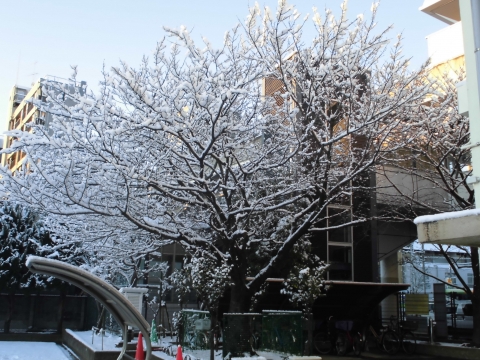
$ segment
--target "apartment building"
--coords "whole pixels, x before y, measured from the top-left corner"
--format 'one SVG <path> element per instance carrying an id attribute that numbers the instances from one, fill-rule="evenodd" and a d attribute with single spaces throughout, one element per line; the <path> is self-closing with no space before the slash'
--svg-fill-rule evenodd
<path id="1" fill-rule="evenodd" d="M 23 131 L 28 130 L 31 124 L 37 124 L 43 122 L 46 115 L 45 113 L 40 111 L 30 100 L 36 99 L 41 101 L 45 101 L 45 99 L 42 95 L 41 84 L 38 80 L 31 88 L 15 85 L 12 89 L 10 94 L 8 110 L 8 130 L 19 130 Z M 3 154 L 2 159 L 2 166 L 8 165 L 9 169 L 14 172 L 19 168 L 24 161 L 25 155 L 22 151 L 9 154 Z M 4 147 L 6 148 L 10 147 L 15 140 L 15 138 L 10 136 L 4 136 Z"/>
<path id="2" fill-rule="evenodd" d="M 47 81 L 52 82 L 61 83 L 65 90 L 73 94 L 76 86 L 83 92 L 87 83 L 83 81 L 78 84 L 72 84 L 69 80 L 47 75 L 45 78 L 41 78 L 28 87 L 16 85 L 12 88 L 9 99 L 8 116 L 7 122 L 8 126 L 7 130 L 31 131 L 31 125 L 47 125 L 51 120 L 51 115 L 45 110 L 48 106 L 46 97 L 42 89 Z M 3 166 L 7 165 L 12 173 L 18 170 L 25 161 L 25 154 L 19 151 L 8 154 L 3 154 L 1 161 Z M 15 140 L 15 137 L 5 135 L 3 142 L 4 148 L 10 147 Z M 46 106 L 39 106 L 41 104 Z"/>

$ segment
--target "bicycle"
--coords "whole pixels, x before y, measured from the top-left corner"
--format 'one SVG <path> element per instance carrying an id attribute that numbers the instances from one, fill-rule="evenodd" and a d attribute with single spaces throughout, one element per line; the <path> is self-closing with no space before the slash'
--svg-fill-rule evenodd
<path id="1" fill-rule="evenodd" d="M 336 320 L 331 315 L 326 323 L 326 331 L 323 331 L 316 333 L 313 339 L 313 345 L 316 351 L 320 354 L 325 355 L 330 353 L 333 349 L 336 341 L 337 335 L 337 330 L 335 326 Z"/>
<path id="2" fill-rule="evenodd" d="M 350 332 L 353 327 L 353 321 L 337 321 L 335 325 L 337 332 L 337 338 L 335 343 L 338 356 L 344 356 L 350 348 L 354 350 L 353 351 L 355 356 L 360 356 L 363 346 L 363 340 L 361 334 L 357 332 L 353 336 Z"/>
<path id="3" fill-rule="evenodd" d="M 275 327 L 269 331 L 264 332 L 262 338 L 262 347 L 266 349 L 281 352 L 286 352 L 290 351 L 292 347 L 298 346 L 298 340 L 295 334 L 292 329 Z M 251 335 L 250 342 L 254 341 L 254 339 Z"/>
<path id="4" fill-rule="evenodd" d="M 256 352 L 260 347 L 260 336 L 258 332 L 255 331 L 250 333 L 249 342 L 252 352 Z"/>
<path id="5" fill-rule="evenodd" d="M 184 343 L 186 347 L 192 350 L 201 350 L 209 348 L 209 334 L 208 330 L 210 327 L 210 319 L 206 318 L 199 318 L 197 314 L 195 314 L 187 319 L 187 322 L 185 328 L 185 332 Z"/>
<path id="6" fill-rule="evenodd" d="M 364 347 L 369 347 L 370 342 L 374 341 L 377 346 L 384 349 L 387 353 L 391 355 L 396 353 L 399 349 L 400 345 L 400 341 L 398 337 L 395 332 L 390 329 L 386 328 L 382 328 L 382 332 L 380 336 L 371 325 L 368 328 L 369 332 L 364 336 L 365 340 L 364 343 Z"/>
<path id="7" fill-rule="evenodd" d="M 275 348 L 279 350 L 280 351 L 285 351 L 289 349 L 291 345 L 291 344 L 296 342 L 296 338 L 292 330 L 290 329 L 288 334 L 285 337 L 285 334 L 282 334 L 279 328 L 275 327 L 274 330 Z"/>
<path id="8" fill-rule="evenodd" d="M 409 321 L 399 322 L 393 315 L 390 319 L 390 322 L 392 329 L 397 335 L 399 337 L 401 346 L 404 352 L 409 355 L 413 355 L 416 350 L 416 338 L 414 334 L 411 330 L 415 330 L 418 328 L 418 324 L 413 321 Z"/>
<path id="9" fill-rule="evenodd" d="M 323 355 L 329 354 L 333 348 L 332 343 L 331 334 L 328 332 L 319 332 L 314 336 L 313 340 L 313 344 L 316 351 Z"/>
<path id="10" fill-rule="evenodd" d="M 207 334 L 204 331 L 200 331 L 190 330 L 187 335 L 186 342 L 186 346 L 191 349 L 194 350 L 199 350 L 208 349 L 209 341 Z"/>

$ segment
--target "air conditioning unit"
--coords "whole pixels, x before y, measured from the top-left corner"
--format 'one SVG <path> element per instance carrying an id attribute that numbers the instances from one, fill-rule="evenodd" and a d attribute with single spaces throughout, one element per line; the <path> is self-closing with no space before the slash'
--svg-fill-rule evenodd
<path id="1" fill-rule="evenodd" d="M 143 303 L 143 297 L 148 291 L 148 289 L 144 288 L 138 288 L 126 287 L 120 289 L 120 293 L 122 293 L 134 306 L 142 315 Z"/>

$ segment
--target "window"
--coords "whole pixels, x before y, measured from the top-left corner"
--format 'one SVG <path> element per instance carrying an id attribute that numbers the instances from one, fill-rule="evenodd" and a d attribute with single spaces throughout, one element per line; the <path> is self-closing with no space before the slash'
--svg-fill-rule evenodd
<path id="1" fill-rule="evenodd" d="M 329 280 L 353 280 L 352 271 L 352 267 L 353 259 L 352 254 L 353 250 L 351 246 L 329 246 L 329 250 L 328 254 L 330 266 L 329 271 Z"/>
<path id="2" fill-rule="evenodd" d="M 467 284 L 469 287 L 473 287 L 474 286 L 474 282 L 473 273 L 468 273 L 467 276 Z"/>
<path id="3" fill-rule="evenodd" d="M 328 250 L 327 257 L 328 255 L 327 261 L 330 265 L 328 273 L 328 280 L 344 280 L 351 281 L 354 279 L 353 274 L 353 250 L 352 243 L 353 235 L 351 226 L 340 227 L 341 225 L 348 224 L 352 219 L 351 206 L 343 205 L 331 205 L 327 207 L 327 226 L 332 229 L 327 231 Z"/>
<path id="4" fill-rule="evenodd" d="M 334 207 L 332 206 L 327 208 L 328 220 L 328 227 L 335 227 L 340 226 L 351 221 L 351 211 L 350 207 L 337 205 Z M 328 240 L 331 242 L 340 242 L 351 243 L 352 239 L 352 234 L 351 227 L 342 227 L 344 228 L 333 229 L 328 231 Z"/>
<path id="5" fill-rule="evenodd" d="M 447 272 L 449 271 L 445 272 L 445 281 L 450 284 L 457 284 L 457 280 L 456 276 L 454 272 Z"/>

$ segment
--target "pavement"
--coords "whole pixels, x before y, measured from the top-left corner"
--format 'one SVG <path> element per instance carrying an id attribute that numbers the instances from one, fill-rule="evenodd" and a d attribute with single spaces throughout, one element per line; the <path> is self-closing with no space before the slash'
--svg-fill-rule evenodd
<path id="1" fill-rule="evenodd" d="M 393 355 L 389 355 L 385 353 L 375 352 L 366 352 L 362 353 L 360 357 L 355 357 L 353 354 L 340 357 L 336 355 L 321 355 L 322 360 L 341 360 L 366 359 L 377 360 L 381 359 L 400 360 L 429 360 L 438 359 L 438 356 L 432 356 L 415 354 L 412 356 L 400 353 Z"/>
<path id="2" fill-rule="evenodd" d="M 377 350 L 362 353 L 360 357 L 356 357 L 351 353 L 342 357 L 335 355 L 321 355 L 323 360 L 346 359 L 362 359 L 375 360 L 380 359 L 403 360 L 418 360 L 441 359 L 445 360 L 452 359 L 450 360 L 457 359 L 476 360 L 480 359 L 480 349 L 462 347 L 460 344 L 444 343 L 440 343 L 430 344 L 426 342 L 420 341 L 418 342 L 415 354 L 411 356 L 407 355 L 401 351 L 394 355 L 390 355 L 384 352 Z"/>

